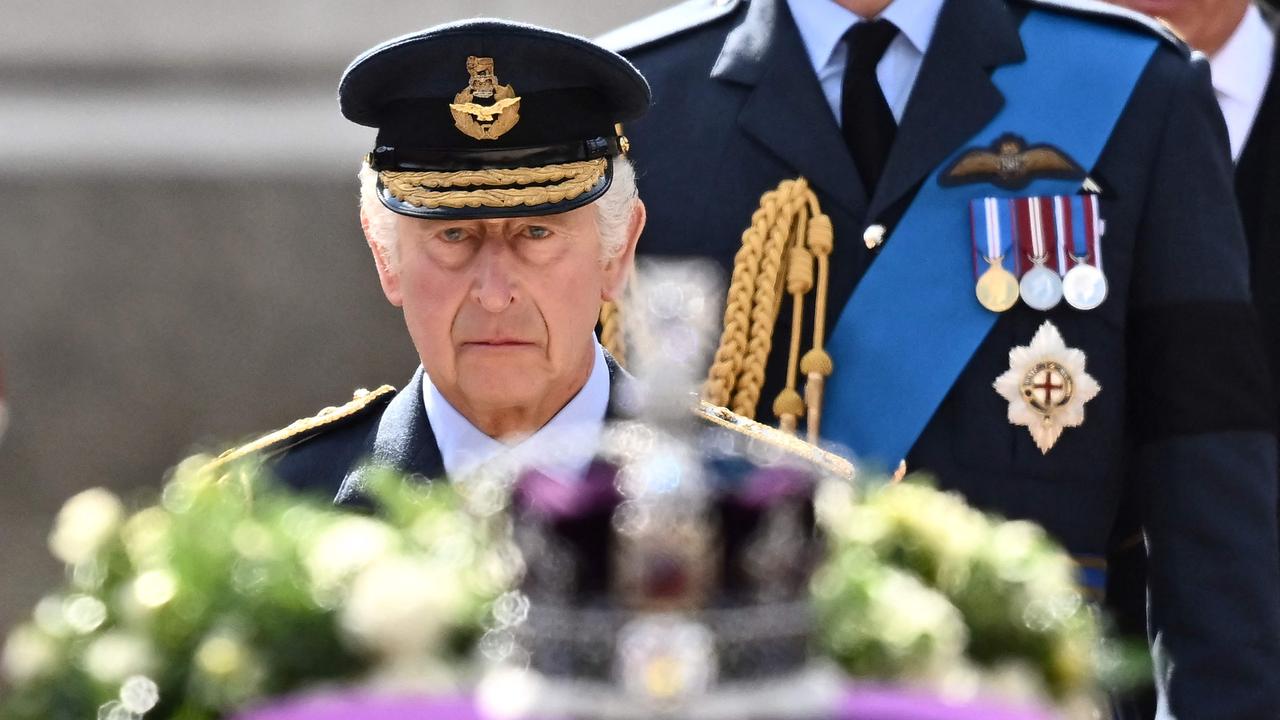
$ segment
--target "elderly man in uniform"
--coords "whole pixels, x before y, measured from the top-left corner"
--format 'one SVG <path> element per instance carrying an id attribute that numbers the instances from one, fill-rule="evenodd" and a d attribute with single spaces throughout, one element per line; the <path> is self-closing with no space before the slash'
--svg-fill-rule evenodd
<path id="1" fill-rule="evenodd" d="M 1207 65 L 1158 24 L 1124 9 L 1067 0 L 692 0 L 600 39 L 635 62 L 653 86 L 655 111 L 629 127 L 648 211 L 643 253 L 713 257 L 733 274 L 724 340 L 709 375 L 708 390 L 746 414 L 760 400 L 786 423 L 849 449 L 866 464 L 926 470 L 982 508 L 1041 523 L 1078 557 L 1085 582 L 1105 587 L 1106 555 L 1121 540 L 1145 541 L 1150 563 L 1150 632 L 1163 711 L 1168 717 L 1232 719 L 1273 717 L 1280 704 L 1280 573 L 1277 568 L 1275 407 L 1248 288 L 1248 257 L 1231 189 L 1227 134 L 1210 85 Z M 809 377 L 805 398 L 796 378 Z"/>
<path id="2" fill-rule="evenodd" d="M 337 495 L 340 503 L 361 503 L 360 468 L 371 462 L 430 477 L 460 474 L 515 447 L 552 435 L 574 434 L 579 452 L 555 458 L 556 470 L 572 474 L 584 468 L 625 376 L 592 334 L 603 303 L 617 297 L 629 277 L 645 215 L 617 123 L 637 118 L 650 104 L 647 82 L 627 61 L 580 38 L 534 27 L 495 21 L 471 21 L 437 27 L 375 47 L 355 60 L 342 78 L 339 93 L 342 111 L 349 120 L 378 129 L 376 145 L 361 170 L 360 219 L 386 299 L 401 310 L 422 364 L 402 392 L 384 386 L 230 452 L 224 459 L 260 452 L 271 457 L 276 474 L 292 485 Z"/>

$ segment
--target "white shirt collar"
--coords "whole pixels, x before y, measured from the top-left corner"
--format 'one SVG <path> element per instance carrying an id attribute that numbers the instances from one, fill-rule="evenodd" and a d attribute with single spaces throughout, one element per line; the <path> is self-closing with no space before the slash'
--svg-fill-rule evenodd
<path id="1" fill-rule="evenodd" d="M 788 0 L 788 4 L 801 35 L 812 65 L 819 72 L 830 64 L 846 33 L 861 17 L 831 0 Z M 939 13 L 944 0 L 893 0 L 879 17 L 892 22 L 919 54 L 924 55 L 935 32 Z"/>
<path id="2" fill-rule="evenodd" d="M 500 456 L 515 452 L 539 456 L 541 452 L 553 447 L 554 458 L 542 458 L 533 462 L 541 469 L 563 477 L 580 477 L 594 457 L 607 410 L 610 393 L 610 376 L 603 349 L 596 342 L 592 371 L 582 389 L 545 425 L 530 436 L 511 446 L 487 435 L 472 424 L 442 396 L 424 370 L 423 391 L 426 413 L 442 456 L 445 472 L 451 477 L 462 475 Z"/>
<path id="3" fill-rule="evenodd" d="M 1257 5 L 1250 5 L 1243 19 L 1227 42 L 1210 60 L 1213 85 L 1228 126 L 1233 157 L 1239 159 L 1265 95 L 1273 67 L 1276 38 Z"/>
<path id="4" fill-rule="evenodd" d="M 1250 5 L 1240 23 L 1226 43 L 1210 60 L 1215 90 L 1220 94 L 1237 99 L 1260 98 L 1265 92 L 1269 73 L 1264 72 L 1272 62 L 1275 44 L 1275 37 L 1258 7 Z"/>

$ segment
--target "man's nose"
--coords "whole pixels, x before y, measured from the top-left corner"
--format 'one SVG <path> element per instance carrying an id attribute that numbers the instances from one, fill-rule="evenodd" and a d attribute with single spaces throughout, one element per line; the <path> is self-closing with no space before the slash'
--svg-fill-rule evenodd
<path id="1" fill-rule="evenodd" d="M 516 282 L 513 273 L 514 258 L 506 243 L 496 242 L 486 242 L 478 260 L 477 274 L 472 289 L 472 297 L 488 312 L 500 313 L 516 300 Z"/>

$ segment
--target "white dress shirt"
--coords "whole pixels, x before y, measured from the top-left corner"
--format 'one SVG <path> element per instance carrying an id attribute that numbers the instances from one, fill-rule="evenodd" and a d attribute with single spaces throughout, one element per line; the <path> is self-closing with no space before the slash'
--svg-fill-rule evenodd
<path id="1" fill-rule="evenodd" d="M 609 372 L 603 350 L 597 342 L 592 370 L 584 386 L 548 423 L 531 435 L 513 444 L 505 443 L 491 437 L 477 428 L 446 400 L 424 372 L 423 390 L 426 413 L 442 456 L 445 472 L 451 477 L 464 475 L 495 458 L 510 453 L 527 453 L 534 458 L 531 463 L 542 470 L 561 477 L 578 478 L 585 471 L 596 453 L 609 401 L 610 391 Z"/>
<path id="2" fill-rule="evenodd" d="M 1250 5 L 1243 19 L 1227 42 L 1210 60 L 1213 86 L 1227 125 L 1233 159 L 1239 161 L 1263 101 L 1273 68 L 1276 38 L 1257 5 Z"/>
<path id="3" fill-rule="evenodd" d="M 936 28 L 938 16 L 944 0 L 895 0 L 877 17 L 891 21 L 900 31 L 888 48 L 877 67 L 877 77 L 886 100 L 897 121 L 901 122 L 912 89 L 918 76 L 924 56 Z M 837 122 L 841 120 L 842 81 L 849 53 L 842 37 L 861 17 L 831 0 L 788 0 L 788 5 L 802 37 L 808 56 Z"/>

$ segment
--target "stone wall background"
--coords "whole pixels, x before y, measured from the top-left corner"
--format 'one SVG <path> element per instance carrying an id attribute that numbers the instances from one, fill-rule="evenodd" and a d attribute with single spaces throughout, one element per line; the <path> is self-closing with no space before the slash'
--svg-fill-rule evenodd
<path id="1" fill-rule="evenodd" d="M 381 295 L 356 220 L 355 169 L 372 142 L 372 131 L 345 123 L 334 100 L 336 80 L 353 55 L 381 40 L 445 20 L 481 15 L 518 18 L 592 36 L 666 5 L 666 1 L 458 0 L 354 2 L 285 0 L 160 3 L 156 0 L 0 0 L 0 371 L 12 421 L 0 446 L 0 630 L 22 618 L 60 575 L 44 544 L 55 512 L 71 493 L 99 484 L 136 499 L 157 488 L 166 470 L 187 453 L 260 433 L 349 398 L 354 387 L 404 383 L 417 362 L 398 314 Z"/>

